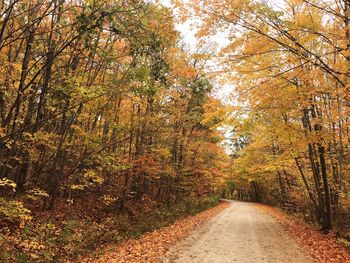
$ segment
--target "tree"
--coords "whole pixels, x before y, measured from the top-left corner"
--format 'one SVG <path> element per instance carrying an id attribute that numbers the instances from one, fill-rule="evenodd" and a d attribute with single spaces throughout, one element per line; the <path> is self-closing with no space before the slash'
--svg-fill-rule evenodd
<path id="1" fill-rule="evenodd" d="M 238 159 L 233 164 L 236 176 L 246 176 L 262 185 L 274 181 L 279 195 L 269 200 L 279 200 L 282 204 L 296 198 L 294 207 L 304 209 L 306 215 L 310 209 L 325 232 L 334 226 L 341 228 L 343 223 L 338 221 L 339 216 L 349 211 L 341 205 L 347 203 L 347 198 L 341 198 L 349 192 L 345 186 L 349 179 L 346 175 L 347 153 L 343 150 L 347 147 L 348 129 L 348 81 L 349 69 L 348 62 L 349 34 L 347 26 L 349 19 L 349 5 L 347 1 L 286 1 L 276 4 L 260 1 L 193 1 L 185 6 L 187 10 L 194 11 L 203 22 L 198 35 L 205 39 L 223 29 L 229 36 L 232 42 L 218 54 L 221 60 L 225 79 L 230 79 L 236 87 L 234 93 L 247 113 L 242 114 L 238 122 L 245 123 L 247 117 L 249 125 L 236 125 L 234 134 L 236 143 L 242 138 L 249 138 L 243 149 L 235 148 Z M 295 193 L 301 189 L 305 192 L 300 197 Z M 263 191 L 276 195 L 275 189 Z M 308 200 L 306 207 L 302 204 L 302 199 Z"/>

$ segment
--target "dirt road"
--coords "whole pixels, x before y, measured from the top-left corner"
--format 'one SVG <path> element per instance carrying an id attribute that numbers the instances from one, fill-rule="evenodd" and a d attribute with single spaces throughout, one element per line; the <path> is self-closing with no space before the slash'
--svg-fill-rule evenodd
<path id="1" fill-rule="evenodd" d="M 257 209 L 254 204 L 241 202 L 232 201 L 229 207 L 219 214 L 181 243 L 170 249 L 162 262 L 167 263 L 173 262 L 180 263 L 227 263 L 231 262 L 240 263 L 293 263 L 309 263 L 314 262 L 302 249 L 290 235 L 270 216 Z"/>

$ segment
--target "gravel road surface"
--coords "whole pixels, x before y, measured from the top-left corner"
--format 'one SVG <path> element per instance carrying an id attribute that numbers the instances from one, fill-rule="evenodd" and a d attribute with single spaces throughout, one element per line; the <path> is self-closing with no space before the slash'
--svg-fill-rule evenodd
<path id="1" fill-rule="evenodd" d="M 273 217 L 262 212 L 253 203 L 249 203 L 234 201 L 230 201 L 230 206 L 207 223 L 191 234 L 191 236 L 170 249 L 166 256 L 162 260 L 163 263 L 223 263 L 282 263 L 310 263 L 314 262 L 305 252 L 301 246 L 279 225 Z"/>

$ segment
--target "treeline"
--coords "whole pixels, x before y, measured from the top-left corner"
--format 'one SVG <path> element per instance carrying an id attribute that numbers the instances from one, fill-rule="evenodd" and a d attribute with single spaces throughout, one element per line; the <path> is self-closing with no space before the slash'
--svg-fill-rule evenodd
<path id="1" fill-rule="evenodd" d="M 338 0 L 334 1 L 301 0 L 292 2 L 288 0 L 275 2 L 257 1 L 202 1 L 192 6 L 192 11 L 196 12 L 205 22 L 200 34 L 207 36 L 213 33 L 210 29 L 215 28 L 214 33 L 224 29 L 230 37 L 231 43 L 221 51 L 223 68 L 227 73 L 225 77 L 232 80 L 235 86 L 234 96 L 237 100 L 237 121 L 232 135 L 234 155 L 232 184 L 236 184 L 236 194 L 240 194 L 245 198 L 280 204 L 289 209 L 303 214 L 306 219 L 319 223 L 325 231 L 333 229 L 349 236 L 350 212 L 349 171 L 350 165 L 349 97 L 350 51 L 350 6 L 349 1 Z"/>
<path id="2" fill-rule="evenodd" d="M 95 211 L 121 212 L 132 211 L 133 204 L 147 201 L 170 205 L 190 197 L 195 198 L 211 194 L 221 185 L 224 172 L 222 168 L 228 158 L 220 146 L 223 137 L 216 129 L 224 120 L 227 114 L 219 101 L 211 96 L 213 87 L 201 70 L 201 62 L 194 59 L 178 46 L 179 35 L 175 30 L 171 12 L 159 4 L 136 0 L 128 1 L 110 0 L 104 1 L 52 0 L 23 1 L 19 0 L 10 0 L 0 2 L 0 192 L 0 215 L 1 225 L 23 226 L 38 213 L 47 210 L 64 212 L 67 207 L 84 208 L 84 212 Z"/>

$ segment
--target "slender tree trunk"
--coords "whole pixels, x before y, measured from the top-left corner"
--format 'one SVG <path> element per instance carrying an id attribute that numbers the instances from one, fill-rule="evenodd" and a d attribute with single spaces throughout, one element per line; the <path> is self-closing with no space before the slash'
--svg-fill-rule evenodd
<path id="1" fill-rule="evenodd" d="M 321 172 L 324 190 L 325 201 L 326 215 L 325 219 L 326 219 L 323 226 L 323 231 L 327 231 L 332 229 L 332 211 L 331 207 L 330 194 L 328 180 L 326 163 L 325 156 L 325 149 L 323 145 L 319 144 L 318 146 L 321 169 Z"/>

